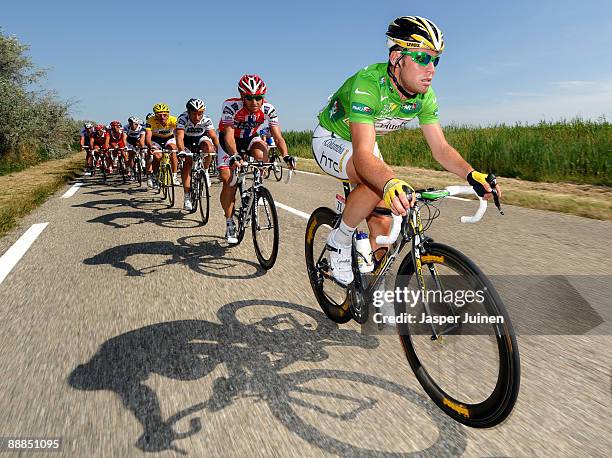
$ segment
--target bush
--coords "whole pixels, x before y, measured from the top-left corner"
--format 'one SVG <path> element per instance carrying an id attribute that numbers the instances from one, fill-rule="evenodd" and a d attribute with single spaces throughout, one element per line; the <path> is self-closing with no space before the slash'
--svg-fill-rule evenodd
<path id="1" fill-rule="evenodd" d="M 44 78 L 45 72 L 35 66 L 25 54 L 30 47 L 19 42 L 16 37 L 4 35 L 0 28 L 0 120 L 0 173 L 15 170 L 36 162 L 65 155 L 78 139 L 79 133 L 79 124 L 69 117 L 69 104 L 59 100 L 53 92 L 32 89 L 34 84 Z"/>

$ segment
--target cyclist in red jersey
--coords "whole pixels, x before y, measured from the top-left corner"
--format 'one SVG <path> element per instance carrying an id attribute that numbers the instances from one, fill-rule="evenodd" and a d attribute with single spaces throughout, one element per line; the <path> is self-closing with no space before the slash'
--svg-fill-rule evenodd
<path id="1" fill-rule="evenodd" d="M 122 154 L 124 157 L 125 164 L 128 160 L 128 156 L 126 148 L 127 140 L 120 121 L 112 121 L 110 124 L 110 130 L 106 131 L 105 142 L 105 149 L 108 150 L 109 148 L 118 149 L 124 149 L 119 153 L 115 150 L 113 159 L 109 169 L 109 173 L 112 173 L 112 166 L 116 166 L 117 162 L 118 154 Z M 127 177 L 131 177 L 130 171 Z"/>
<path id="2" fill-rule="evenodd" d="M 279 126 L 277 113 L 273 105 L 265 100 L 267 88 L 262 79 L 256 75 L 244 75 L 240 80 L 238 86 L 240 97 L 227 99 L 223 104 L 222 115 L 219 126 L 219 139 L 220 147 L 217 157 L 217 164 L 223 185 L 220 198 L 226 219 L 226 239 L 229 244 L 237 244 L 236 227 L 233 216 L 236 186 L 230 186 L 232 169 L 242 160 L 242 155 L 247 154 L 258 160 L 268 161 L 268 147 L 265 141 L 258 135 L 258 129 L 267 121 L 271 133 L 285 162 L 293 169 L 296 160 L 287 154 L 287 147 Z"/>
<path id="3" fill-rule="evenodd" d="M 98 158 L 106 156 L 105 143 L 106 145 L 106 126 L 102 124 L 95 125 L 94 131 L 90 138 L 90 147 L 93 155 L 97 156 Z M 94 167 L 99 166 L 99 159 L 98 163 L 93 165 Z M 106 160 L 108 166 L 108 160 Z"/>

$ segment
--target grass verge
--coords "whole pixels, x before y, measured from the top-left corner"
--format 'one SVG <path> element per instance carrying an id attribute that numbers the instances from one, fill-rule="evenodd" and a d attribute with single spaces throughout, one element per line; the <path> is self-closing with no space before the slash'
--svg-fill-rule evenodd
<path id="1" fill-rule="evenodd" d="M 0 238 L 17 225 L 18 220 L 46 201 L 48 197 L 52 195 L 69 181 L 73 180 L 81 174 L 84 163 L 84 154 L 80 152 L 71 154 L 62 159 L 47 161 L 18 172 L 0 176 L 0 188 L 2 192 L 0 196 Z"/>

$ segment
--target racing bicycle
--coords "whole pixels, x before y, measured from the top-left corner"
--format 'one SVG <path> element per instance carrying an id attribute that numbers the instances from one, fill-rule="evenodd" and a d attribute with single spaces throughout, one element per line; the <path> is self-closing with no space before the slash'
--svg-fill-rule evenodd
<path id="1" fill-rule="evenodd" d="M 440 215 L 439 202 L 450 196 L 475 193 L 471 186 L 450 186 L 444 189 L 424 189 L 416 191 L 416 204 L 404 217 L 392 215 L 388 209 L 376 209 L 377 213 L 393 218 L 390 234 L 378 236 L 375 242 L 386 247 L 377 249 L 372 255 L 373 271 L 369 274 L 361 273 L 359 265 L 367 261 L 357 249 L 357 236 L 353 235 L 352 258 L 353 281 L 347 287 L 333 278 L 327 252 L 326 241 L 330 231 L 339 226 L 345 201 L 350 191 L 349 183 L 344 182 L 344 197 L 337 195 L 337 211 L 324 207 L 316 208 L 308 221 L 305 238 L 305 255 L 309 280 L 318 304 L 327 316 L 336 323 L 345 323 L 353 319 L 365 327 L 372 322 L 379 331 L 384 316 L 374 305 L 388 283 L 385 279 L 396 259 L 406 250 L 395 277 L 390 276 L 392 317 L 406 357 L 421 386 L 438 407 L 455 420 L 471 427 L 485 428 L 500 424 L 511 412 L 518 396 L 520 381 L 520 362 L 517 342 L 509 316 L 501 299 L 490 281 L 472 261 L 456 249 L 437 242 L 425 234 L 435 219 Z M 433 292 L 441 297 L 462 290 L 480 291 L 482 301 L 471 308 L 459 309 L 456 303 L 430 299 Z M 440 317 L 461 316 L 466 309 L 494 324 L 486 324 L 475 332 L 473 325 L 444 320 Z M 474 216 L 461 218 L 462 223 L 474 223 L 480 220 L 486 211 L 487 201 L 479 198 L 479 207 Z M 407 289 L 416 293 L 418 300 L 408 301 L 405 296 L 398 298 L 394 293 Z M 420 323 L 413 323 L 408 316 L 420 317 Z M 421 207 L 429 212 L 422 219 Z"/>
<path id="2" fill-rule="evenodd" d="M 182 152 L 177 155 L 182 159 L 189 154 L 192 155 L 191 181 L 190 194 L 192 205 L 192 213 L 199 209 L 202 220 L 202 224 L 206 225 L 209 219 L 210 203 L 210 198 L 209 177 L 207 180 L 207 170 L 204 166 L 204 153 L 200 150 L 198 146 L 194 146 L 190 152 Z M 217 153 L 210 153 L 209 155 L 214 157 Z"/>
<path id="3" fill-rule="evenodd" d="M 279 243 L 279 230 L 276 206 L 269 190 L 263 186 L 263 176 L 265 169 L 273 166 L 272 162 L 252 161 L 244 163 L 236 169 L 230 186 L 237 186 L 239 196 L 236 200 L 234 211 L 237 221 L 237 233 L 238 245 L 242 241 L 247 227 L 251 226 L 254 247 L 259 264 L 266 270 L 272 268 L 277 258 Z M 245 182 L 246 176 L 252 174 L 252 182 L 250 188 Z"/>
<path id="4" fill-rule="evenodd" d="M 157 192 L 162 194 L 162 200 L 168 199 L 169 203 L 169 207 L 173 207 L 175 202 L 175 192 L 171 167 L 170 156 L 174 151 L 174 150 L 163 148 L 161 150 L 162 154 L 157 175 L 158 188 Z M 160 151 L 159 149 L 154 151 Z"/>

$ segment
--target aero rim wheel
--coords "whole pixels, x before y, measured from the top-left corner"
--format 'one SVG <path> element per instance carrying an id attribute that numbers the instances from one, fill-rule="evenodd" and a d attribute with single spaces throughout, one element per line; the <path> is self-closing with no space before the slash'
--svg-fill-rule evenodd
<path id="1" fill-rule="evenodd" d="M 430 397 L 442 410 L 456 421 L 472 427 L 491 427 L 500 423 L 511 413 L 518 395 L 520 382 L 520 362 L 517 343 L 509 316 L 499 296 L 490 282 L 475 264 L 457 250 L 442 244 L 432 243 L 426 245 L 426 252 L 421 254 L 423 278 L 427 295 L 427 313 L 424 301 L 407 295 L 394 301 L 396 317 L 406 313 L 415 317 L 415 323 L 400 323 L 397 327 L 406 356 L 419 382 Z M 395 288 L 418 292 L 420 288 L 411 253 L 402 262 L 395 280 Z M 433 339 L 432 324 L 422 322 L 425 315 L 437 319 L 433 325 L 438 337 Z M 441 324 L 440 320 L 455 316 L 454 323 Z M 476 323 L 466 318 L 466 314 L 473 320 L 483 320 Z M 469 290 L 474 296 L 467 296 Z M 491 318 L 498 322 L 490 323 Z"/>
<path id="2" fill-rule="evenodd" d="M 331 268 L 329 262 L 329 257 L 325 248 L 327 239 L 340 216 L 327 207 L 320 207 L 313 212 L 307 224 L 305 239 L 305 253 L 307 270 L 311 286 L 320 307 L 329 318 L 337 323 L 347 323 L 352 317 L 350 311 L 347 290 L 334 283 L 331 279 Z"/>
<path id="3" fill-rule="evenodd" d="M 277 258 L 279 242 L 279 235 L 278 218 L 276 208 L 270 192 L 265 187 L 260 187 L 257 193 L 257 201 L 253 203 L 252 220 L 252 233 L 256 255 L 261 266 L 265 269 L 270 269 L 274 264 Z"/>

